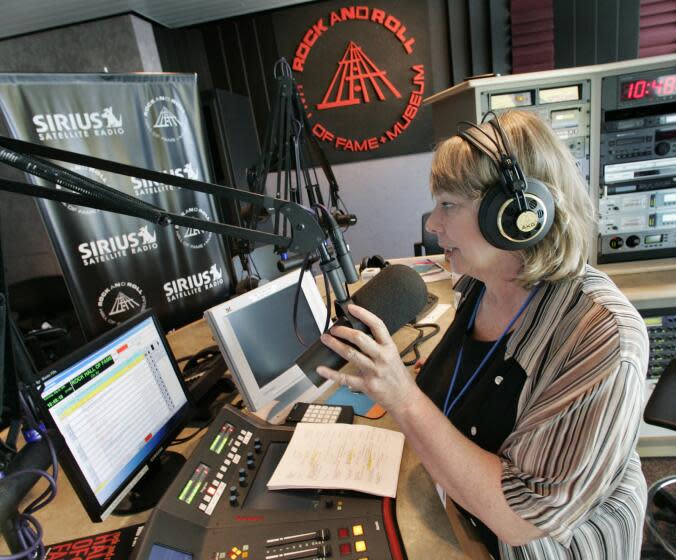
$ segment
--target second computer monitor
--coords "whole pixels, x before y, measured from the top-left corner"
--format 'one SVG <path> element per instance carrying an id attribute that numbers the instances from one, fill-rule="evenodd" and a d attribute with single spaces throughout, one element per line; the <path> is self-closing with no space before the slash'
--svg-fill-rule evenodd
<path id="1" fill-rule="evenodd" d="M 188 420 L 191 410 L 185 386 L 161 328 L 155 316 L 147 311 L 92 341 L 76 352 L 64 358 L 45 371 L 34 387 L 35 401 L 41 414 L 56 431 L 62 444 L 62 464 L 90 517 L 96 521 L 104 519 L 114 510 L 151 466 L 158 466 L 163 451 Z"/>
<path id="2" fill-rule="evenodd" d="M 316 388 L 295 364 L 296 359 L 320 336 L 326 321 L 326 306 L 311 274 L 304 274 L 298 301 L 296 325 L 294 329 L 293 308 L 300 271 L 296 271 L 276 279 L 253 290 L 208 310 L 205 315 L 245 402 L 249 409 L 255 412 L 263 409 L 283 397 L 287 400 L 283 405 L 293 404 L 294 396 L 306 398 L 319 395 L 329 386 L 328 382 Z M 275 421 L 272 417 L 266 416 L 267 421 Z"/>

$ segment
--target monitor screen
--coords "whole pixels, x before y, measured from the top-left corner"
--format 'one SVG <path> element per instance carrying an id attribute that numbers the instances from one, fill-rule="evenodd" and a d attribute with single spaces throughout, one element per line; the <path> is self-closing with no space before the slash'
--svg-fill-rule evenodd
<path id="1" fill-rule="evenodd" d="M 62 462 L 65 470 L 92 519 L 101 520 L 109 514 L 148 469 L 148 465 L 185 424 L 190 413 L 190 407 L 181 376 L 158 322 L 151 312 L 145 312 L 93 341 L 76 353 L 51 366 L 35 386 L 40 410 L 52 427 L 56 428 L 62 441 Z"/>
<path id="2" fill-rule="evenodd" d="M 294 330 L 293 307 L 300 271 L 295 271 L 208 310 L 205 315 L 245 402 L 252 411 L 257 411 L 279 398 L 295 386 L 312 385 L 302 371 L 295 364 L 296 359 L 321 335 L 326 319 L 326 307 L 312 276 L 306 273 L 303 277 L 298 303 L 296 325 Z M 320 389 L 320 393 L 329 386 L 324 384 Z M 296 336 L 297 331 L 303 343 Z"/>
<path id="3" fill-rule="evenodd" d="M 292 312 L 296 286 L 290 285 L 278 291 L 272 291 L 266 297 L 253 301 L 248 305 L 230 313 L 228 319 L 237 337 L 242 350 L 248 361 L 258 386 L 263 387 L 275 379 L 278 374 L 292 366 L 295 359 L 306 349 L 294 332 Z M 298 304 L 297 321 L 297 329 L 303 341 L 307 343 L 313 342 L 320 336 L 321 332 L 316 322 L 305 297 L 300 296 Z M 261 341 L 265 341 L 265 351 L 261 351 Z"/>

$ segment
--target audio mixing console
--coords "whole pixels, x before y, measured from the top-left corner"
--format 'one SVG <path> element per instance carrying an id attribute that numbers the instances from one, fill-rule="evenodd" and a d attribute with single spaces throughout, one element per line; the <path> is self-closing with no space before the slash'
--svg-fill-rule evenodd
<path id="1" fill-rule="evenodd" d="M 284 560 L 334 558 L 345 560 L 397 560 L 405 558 L 394 517 L 394 501 L 355 492 L 303 490 L 269 491 L 265 485 L 278 464 L 293 433 L 293 427 L 267 425 L 226 405 L 221 411 L 152 514 L 135 549 L 133 558 L 147 560 Z"/>

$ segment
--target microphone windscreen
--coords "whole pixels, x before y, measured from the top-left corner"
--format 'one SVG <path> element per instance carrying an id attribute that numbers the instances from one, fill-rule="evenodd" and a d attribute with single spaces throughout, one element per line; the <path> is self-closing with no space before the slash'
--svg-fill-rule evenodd
<path id="1" fill-rule="evenodd" d="M 385 324 L 390 333 L 394 333 L 406 323 L 413 320 L 427 303 L 427 287 L 418 273 L 408 266 L 395 264 L 385 268 L 353 295 L 354 303 L 370 311 L 379 317 Z"/>

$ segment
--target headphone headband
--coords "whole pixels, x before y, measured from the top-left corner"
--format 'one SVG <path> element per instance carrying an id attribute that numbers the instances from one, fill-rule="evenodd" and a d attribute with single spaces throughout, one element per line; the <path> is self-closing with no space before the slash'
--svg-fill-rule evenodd
<path id="1" fill-rule="evenodd" d="M 496 134 L 492 135 L 478 125 L 468 121 L 461 121 L 458 125 L 457 135 L 469 143 L 471 147 L 488 157 L 496 169 L 500 180 L 499 185 L 492 186 L 484 195 L 479 212 L 479 224 L 484 237 L 496 247 L 507 250 L 517 250 L 532 246 L 541 240 L 551 228 L 554 216 L 554 202 L 551 194 L 545 185 L 540 181 L 526 177 L 513 153 L 509 139 L 500 124 L 498 117 L 492 110 L 484 115 L 481 124 L 488 123 Z"/>
<path id="2" fill-rule="evenodd" d="M 457 135 L 466 140 L 476 149 L 488 157 L 493 163 L 500 178 L 500 182 L 507 196 L 515 197 L 520 211 L 526 211 L 528 207 L 522 191 L 527 190 L 527 182 L 525 176 L 512 152 L 510 143 L 500 124 L 497 116 L 493 111 L 489 111 L 483 117 L 481 124 L 487 122 L 496 133 L 495 138 L 489 134 L 479 126 L 469 121 L 460 121 Z M 468 131 L 469 129 L 476 130 L 489 139 L 495 148 L 495 153 L 490 147 Z M 489 116 L 493 117 L 488 121 Z"/>

